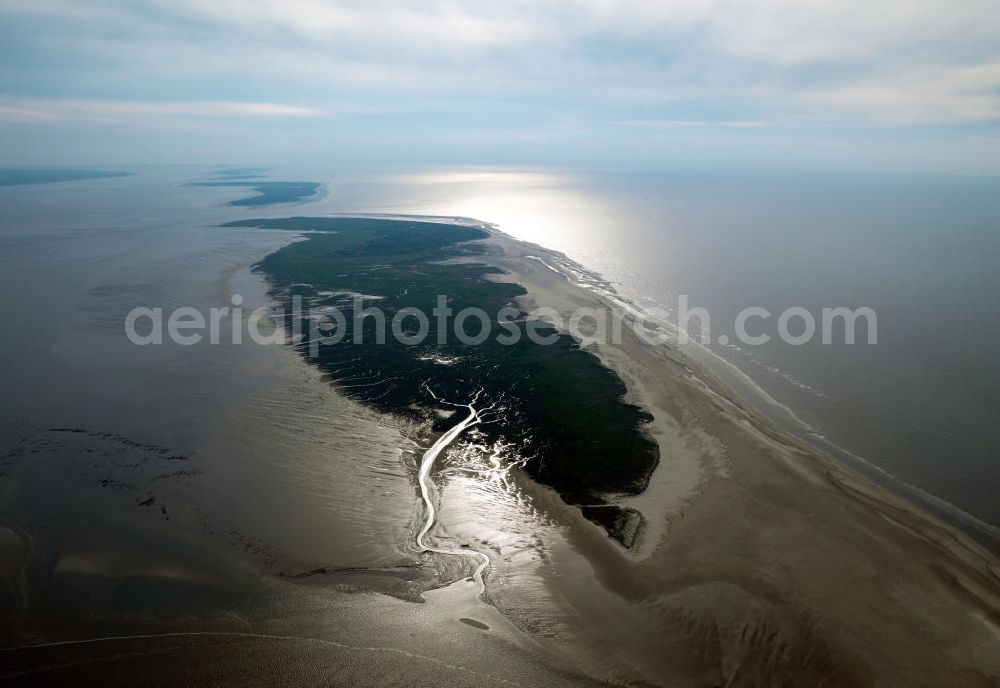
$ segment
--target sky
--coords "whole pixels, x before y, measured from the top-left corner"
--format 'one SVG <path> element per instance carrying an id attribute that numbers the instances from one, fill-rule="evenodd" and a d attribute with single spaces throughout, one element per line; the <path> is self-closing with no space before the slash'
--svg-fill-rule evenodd
<path id="1" fill-rule="evenodd" d="M 567 0 L 413 0 L 408 2 L 373 0 L 139 0 L 132 2 L 60 0 L 0 0 L 0 165 L 186 163 L 354 163 L 359 162 L 605 164 L 674 167 L 776 167 L 973 174 L 1000 174 L 1000 14 L 995 0 Z"/>

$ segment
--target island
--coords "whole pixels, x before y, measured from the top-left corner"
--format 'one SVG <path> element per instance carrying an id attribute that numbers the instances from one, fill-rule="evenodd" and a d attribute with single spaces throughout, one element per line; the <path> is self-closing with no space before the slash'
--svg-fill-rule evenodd
<path id="1" fill-rule="evenodd" d="M 37 168 L 19 169 L 9 168 L 0 170 L 0 186 L 13 186 L 64 182 L 132 176 L 134 173 L 122 171 L 94 170 L 86 169 L 53 169 Z"/>
<path id="2" fill-rule="evenodd" d="M 316 182 L 296 181 L 239 181 L 231 179 L 224 180 L 193 182 L 189 186 L 214 187 L 226 187 L 251 188 L 257 194 L 228 202 L 229 206 L 262 206 L 283 203 L 290 203 L 310 198 L 316 195 L 324 184 Z M 257 176 L 255 173 L 249 176 Z"/>
<path id="3" fill-rule="evenodd" d="M 382 412 L 427 419 L 454 403 L 467 404 L 474 394 L 497 409 L 479 428 L 488 446 L 504 444 L 519 448 L 501 458 L 520 462 L 532 479 L 551 487 L 624 546 L 631 547 L 643 533 L 643 518 L 638 511 L 611 503 L 605 495 L 634 495 L 643 491 L 658 461 L 658 447 L 645 430 L 650 415 L 623 399 L 626 391 L 622 380 L 570 335 L 556 331 L 548 323 L 526 320 L 515 301 L 527 293 L 519 285 L 495 279 L 503 272 L 483 262 L 489 247 L 478 241 L 491 236 L 482 228 L 458 224 L 380 218 L 294 217 L 279 219 L 251 219 L 226 223 L 225 227 L 269 228 L 302 232 L 307 237 L 266 257 L 257 267 L 272 283 L 272 294 L 289 314 L 296 297 L 309 307 L 298 326 L 306 338 L 298 347 L 307 351 L 310 336 L 307 319 L 311 312 L 334 306 L 344 314 L 347 328 L 335 343 L 317 347 L 314 361 L 342 393 Z M 368 295 L 389 322 L 402 311 L 427 314 L 429 328 L 419 343 L 387 335 L 379 343 L 375 318 L 363 318 L 361 331 L 355 333 L 357 301 L 352 295 Z M 452 330 L 453 324 L 432 316 L 441 298 L 454 315 L 470 307 L 494 316 L 507 308 L 516 310 L 501 329 L 498 323 L 469 319 L 462 326 L 480 342 L 463 343 Z M 458 419 L 453 414 L 436 422 L 434 429 L 445 433 Z M 412 330 L 415 317 L 402 321 Z"/>

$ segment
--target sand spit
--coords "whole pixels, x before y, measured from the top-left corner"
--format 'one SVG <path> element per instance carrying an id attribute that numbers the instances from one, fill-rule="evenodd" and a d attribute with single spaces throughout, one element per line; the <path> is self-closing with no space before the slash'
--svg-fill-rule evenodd
<path id="1" fill-rule="evenodd" d="M 705 370 L 669 346 L 649 346 L 626 327 L 622 344 L 588 344 L 627 384 L 629 399 L 654 415 L 648 430 L 660 445 L 661 461 L 645 494 L 627 500 L 648 520 L 644 540 L 635 552 L 627 552 L 554 498 L 548 504 L 566 520 L 575 556 L 583 554 L 603 588 L 625 602 L 620 606 L 584 603 L 581 577 L 550 575 L 547 583 L 584 624 L 575 624 L 579 647 L 615 646 L 622 679 L 661 685 L 787 685 L 986 686 L 1000 683 L 1000 563 L 977 543 L 905 500 L 869 482 L 828 455 L 790 435 L 738 400 Z M 502 279 L 519 283 L 529 291 L 522 306 L 545 305 L 567 313 L 580 306 L 615 306 L 593 291 L 583 289 L 551 267 L 543 248 L 516 241 L 498 232 L 487 243 L 494 249 L 488 261 L 510 273 Z M 531 617 L 513 598 L 498 601 L 514 617 Z M 553 570 L 559 570 L 559 552 L 552 552 Z"/>

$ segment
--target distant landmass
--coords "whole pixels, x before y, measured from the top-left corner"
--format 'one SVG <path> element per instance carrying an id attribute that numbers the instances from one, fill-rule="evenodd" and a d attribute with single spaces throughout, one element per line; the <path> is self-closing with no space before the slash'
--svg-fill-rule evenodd
<path id="1" fill-rule="evenodd" d="M 228 202 L 229 206 L 260 206 L 273 204 L 294 202 L 315 195 L 321 187 L 322 183 L 295 181 L 230 181 L 209 181 L 192 183 L 191 186 L 219 187 L 243 187 L 252 188 L 258 194 Z"/>
<path id="2" fill-rule="evenodd" d="M 135 173 L 119 171 L 66 169 L 0 169 L 0 186 L 26 185 L 86 180 L 91 179 L 130 176 Z"/>
<path id="3" fill-rule="evenodd" d="M 215 177 L 219 179 L 250 179 L 263 177 L 269 168 L 257 167 L 224 167 L 214 170 Z"/>

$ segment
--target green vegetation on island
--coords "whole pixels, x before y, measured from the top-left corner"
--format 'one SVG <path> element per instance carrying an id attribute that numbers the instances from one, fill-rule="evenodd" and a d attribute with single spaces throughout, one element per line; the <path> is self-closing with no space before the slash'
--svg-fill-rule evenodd
<path id="1" fill-rule="evenodd" d="M 503 408 L 479 428 L 490 441 L 509 441 L 526 461 L 525 470 L 536 480 L 551 487 L 626 546 L 632 546 L 643 525 L 638 512 L 606 503 L 605 495 L 642 492 L 659 457 L 656 443 L 642 430 L 649 417 L 642 410 L 623 401 L 625 388 L 621 380 L 592 354 L 581 349 L 576 340 L 536 320 L 531 326 L 553 343 L 541 344 L 526 336 L 524 312 L 501 329 L 494 318 L 487 338 L 480 344 L 463 343 L 453 334 L 454 318 L 447 320 L 448 336 L 439 338 L 439 319 L 431 315 L 442 294 L 454 313 L 473 306 L 494 316 L 525 292 L 520 286 L 488 279 L 499 271 L 479 260 L 487 249 L 474 241 L 489 236 L 476 227 L 398 219 L 326 218 L 293 217 L 281 219 L 256 219 L 227 223 L 224 227 L 256 227 L 308 232 L 304 241 L 293 243 L 266 257 L 257 267 L 271 280 L 273 294 L 288 313 L 296 296 L 313 311 L 334 306 L 344 314 L 346 330 L 338 342 L 318 347 L 316 363 L 344 394 L 384 412 L 428 419 L 439 405 L 430 393 L 454 403 L 468 403 L 476 390 L 483 389 L 480 399 Z M 406 344 L 391 335 L 392 316 L 405 308 L 418 309 L 429 317 L 429 332 L 420 344 Z M 361 321 L 360 343 L 356 343 L 353 293 L 379 298 L 363 301 L 364 307 L 376 306 L 385 314 L 387 335 L 383 344 L 376 343 L 377 324 L 372 316 Z M 502 343 L 498 337 L 515 326 L 521 334 L 516 344 Z M 299 325 L 306 338 L 297 345 L 307 352 L 310 334 L 305 312 Z M 478 318 L 470 318 L 463 330 L 476 336 L 483 326 Z M 416 334 L 416 317 L 402 319 L 404 334 Z M 437 420 L 436 430 L 447 430 L 455 419 Z M 457 257 L 474 260 L 441 263 Z"/>

